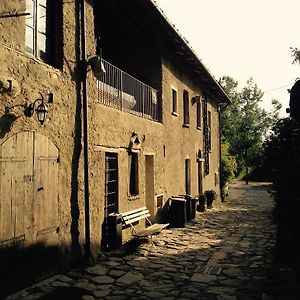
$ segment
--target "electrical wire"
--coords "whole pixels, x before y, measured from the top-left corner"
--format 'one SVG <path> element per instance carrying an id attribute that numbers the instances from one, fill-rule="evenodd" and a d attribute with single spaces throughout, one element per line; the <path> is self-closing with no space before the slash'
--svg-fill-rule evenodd
<path id="1" fill-rule="evenodd" d="M 277 90 L 290 86 L 294 84 L 295 83 L 292 83 L 282 86 L 267 90 L 268 91 L 264 91 L 264 93 L 266 93 Z"/>

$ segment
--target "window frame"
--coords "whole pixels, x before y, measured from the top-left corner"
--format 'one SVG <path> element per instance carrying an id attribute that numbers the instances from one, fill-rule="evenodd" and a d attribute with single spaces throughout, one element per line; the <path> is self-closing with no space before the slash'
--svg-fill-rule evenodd
<path id="1" fill-rule="evenodd" d="M 211 111 L 208 110 L 207 113 L 207 118 L 208 134 L 208 148 L 209 152 L 212 152 L 212 137 L 211 122 Z"/>
<path id="2" fill-rule="evenodd" d="M 138 152 L 133 151 L 129 151 L 131 152 L 128 152 L 128 180 L 129 178 L 128 187 L 128 194 L 130 198 L 139 196 L 139 161 Z"/>
<path id="3" fill-rule="evenodd" d="M 189 93 L 187 90 L 184 90 L 183 93 L 183 126 L 186 127 L 190 127 L 190 116 Z"/>
<path id="4" fill-rule="evenodd" d="M 178 113 L 178 91 L 175 87 L 171 86 L 171 91 L 172 107 L 172 115 L 176 116 L 180 115 Z"/>
<path id="5" fill-rule="evenodd" d="M 25 39 L 24 43 L 25 51 L 47 64 L 51 65 L 56 68 L 61 68 L 63 64 L 63 53 L 62 38 L 63 34 L 62 7 L 62 1 L 60 0 L 53 1 L 49 0 L 26 0 L 26 12 L 30 13 L 25 18 Z M 43 22 L 39 22 L 39 20 L 43 20 Z"/>
<path id="6" fill-rule="evenodd" d="M 198 103 L 197 101 L 196 106 L 196 125 L 197 129 L 201 129 L 202 127 L 202 121 L 201 123 L 202 119 L 201 121 L 202 115 L 201 99 L 200 97 L 200 102 Z"/>

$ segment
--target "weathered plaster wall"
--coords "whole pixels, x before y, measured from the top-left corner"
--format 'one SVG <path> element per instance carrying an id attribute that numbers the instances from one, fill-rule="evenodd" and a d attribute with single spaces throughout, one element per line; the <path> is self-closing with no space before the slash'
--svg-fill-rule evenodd
<path id="1" fill-rule="evenodd" d="M 197 154 L 199 149 L 203 152 L 203 118 L 201 122 L 201 129 L 197 128 L 196 104 L 192 103 L 192 98 L 197 95 L 203 95 L 203 91 L 197 84 L 193 83 L 193 79 L 182 72 L 180 72 L 165 58 L 163 64 L 162 100 L 163 106 L 164 134 L 164 142 L 166 146 L 166 174 L 174 174 L 166 181 L 166 188 L 168 197 L 180 194 L 185 194 L 185 159 L 191 159 L 191 192 L 195 197 L 198 193 L 198 177 Z M 219 194 L 219 186 L 215 184 L 215 173 L 219 171 L 219 126 L 217 105 L 208 97 L 208 111 L 211 111 L 212 127 L 212 150 L 210 156 L 210 174 L 203 178 L 203 191 L 210 189 L 214 189 Z M 183 91 L 188 90 L 190 100 L 189 104 L 190 126 L 188 127 L 183 126 Z M 178 115 L 172 114 L 172 88 L 177 89 Z M 201 114 L 203 117 L 203 110 Z"/>
<path id="2" fill-rule="evenodd" d="M 93 121 L 90 125 L 90 139 L 92 148 L 91 171 L 94 180 L 90 182 L 93 193 L 91 197 L 92 207 L 92 224 L 102 224 L 104 216 L 105 160 L 105 152 L 109 152 L 118 153 L 119 165 L 119 211 L 122 212 L 145 206 L 145 155 L 149 154 L 154 155 L 155 169 L 155 194 L 159 194 L 164 192 L 164 161 L 162 144 L 163 130 L 163 125 L 159 123 L 144 119 L 103 105 L 94 100 L 90 110 L 90 116 Z M 131 137 L 133 132 L 137 134 L 141 143 L 141 148 L 138 152 L 139 166 L 139 195 L 136 197 L 129 197 L 129 179 L 128 150 Z M 100 227 L 93 229 L 93 235 L 95 239 L 100 239 Z M 128 237 L 130 231 L 124 232 L 124 242 Z"/>
<path id="3" fill-rule="evenodd" d="M 79 45 L 75 38 L 78 34 L 78 29 L 75 21 L 76 17 L 75 1 L 63 1 L 64 25 L 64 64 L 61 70 L 53 68 L 25 52 L 25 16 L 2 18 L 0 20 L 1 35 L 0 40 L 0 87 L 1 93 L 0 118 L 4 116 L 6 107 L 17 117 L 11 124 L 1 122 L 0 144 L 19 131 L 35 131 L 48 137 L 58 147 L 60 156 L 59 171 L 59 239 L 62 246 L 69 246 L 73 243 L 82 243 L 84 239 L 83 181 L 81 141 L 82 135 L 79 125 L 81 121 L 80 100 L 77 93 L 78 87 L 78 71 Z M 50 91 L 54 96 L 54 103 L 47 103 L 49 110 L 49 118 L 43 126 L 39 124 L 35 116 L 28 118 L 24 116 L 22 107 L 16 105 L 33 103 L 42 93 L 45 98 Z M 94 53 L 93 34 L 93 14 L 90 6 L 86 4 L 87 22 L 87 35 L 88 53 Z M 0 6 L 2 12 L 25 12 L 25 1 L 18 1 L 14 2 L 3 0 Z M 12 80 L 13 91 L 9 93 L 5 90 L 8 86 L 8 79 Z M 78 230 L 80 235 L 74 232 Z"/>
<path id="4" fill-rule="evenodd" d="M 170 196 L 185 193 L 185 158 L 191 158 L 191 190 L 193 195 L 198 195 L 198 180 L 196 156 L 199 149 L 203 150 L 203 129 L 196 129 L 196 105 L 190 101 L 190 128 L 183 127 L 183 118 L 182 95 L 184 89 L 188 91 L 190 98 L 203 92 L 189 79 L 165 60 L 162 65 L 162 75 L 156 64 L 157 82 L 152 73 L 149 80 L 156 83 L 162 80 L 163 124 L 144 119 L 100 104 L 97 99 L 96 81 L 88 71 L 89 131 L 89 167 L 91 242 L 95 254 L 100 251 L 101 231 L 104 215 L 105 152 L 117 152 L 119 161 L 119 211 L 122 212 L 143 206 L 145 206 L 145 155 L 154 155 L 154 195 L 163 194 L 165 202 Z M 42 126 L 38 123 L 35 117 L 27 118 L 23 115 L 21 106 L 13 108 L 16 119 L 0 133 L 0 143 L 19 131 L 33 130 L 47 136 L 58 148 L 60 153 L 59 174 L 59 239 L 61 245 L 76 247 L 84 244 L 84 189 L 81 115 L 82 116 L 78 67 L 80 56 L 79 32 L 76 11 L 76 1 L 63 1 L 63 45 L 64 64 L 61 69 L 56 69 L 27 54 L 24 49 L 25 25 L 25 17 L 0 18 L 0 60 L 0 89 L 1 93 L 0 118 L 5 114 L 5 107 L 11 107 L 20 104 L 31 103 L 40 96 L 40 91 L 45 97 L 50 91 L 54 96 L 54 102 L 49 104 L 49 120 Z M 141 142 L 139 153 L 139 196 L 133 198 L 128 195 L 129 178 L 128 173 L 128 147 L 133 131 L 137 134 Z M 215 188 L 215 174 L 218 170 L 219 159 L 217 106 L 209 101 L 208 108 L 212 113 L 212 132 L 213 136 L 209 175 L 203 179 L 203 190 Z M 92 7 L 86 4 L 87 54 L 89 58 L 95 52 Z M 2 11 L 25 10 L 25 1 L 15 1 L 1 0 Z M 171 85 L 178 89 L 178 116 L 171 115 Z M 4 92 L 10 78 L 13 83 L 13 91 L 9 93 Z M 124 241 L 129 238 L 131 229 L 124 231 Z"/>

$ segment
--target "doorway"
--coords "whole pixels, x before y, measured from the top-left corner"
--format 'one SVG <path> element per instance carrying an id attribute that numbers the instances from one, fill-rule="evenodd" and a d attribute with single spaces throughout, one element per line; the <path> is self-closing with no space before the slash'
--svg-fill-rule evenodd
<path id="1" fill-rule="evenodd" d="M 152 155 L 146 155 L 145 158 L 145 193 L 146 207 L 147 207 L 149 211 L 151 216 L 150 217 L 151 222 L 155 220 L 156 211 L 157 205 L 155 202 L 154 191 L 154 156 Z"/>
<path id="2" fill-rule="evenodd" d="M 0 235 L 0 245 L 25 245 L 42 242 L 46 246 L 54 246 L 58 244 L 59 221 L 58 220 L 58 188 L 59 184 L 58 175 L 58 163 L 59 151 L 52 141 L 45 136 L 35 132 L 29 131 L 25 131 L 16 134 L 0 145 Z"/>
<path id="3" fill-rule="evenodd" d="M 202 153 L 200 149 L 198 152 L 197 162 L 198 166 L 198 195 L 201 195 L 203 192 L 203 162 Z"/>
<path id="4" fill-rule="evenodd" d="M 185 191 L 186 195 L 191 195 L 191 161 L 189 158 L 185 160 Z"/>
<path id="5" fill-rule="evenodd" d="M 0 299 L 6 293 L 10 293 L 33 283 L 57 272 L 58 268 L 61 263 L 61 255 L 59 249 L 59 197 L 59 151 L 52 141 L 45 136 L 32 131 L 23 131 L 12 136 L 0 145 L 0 263 L 2 272 L 0 278 L 4 288 L 0 293 Z"/>
<path id="6" fill-rule="evenodd" d="M 102 230 L 101 249 L 105 251 L 110 249 L 112 241 L 116 233 L 113 233 L 112 222 L 110 215 L 118 213 L 119 207 L 118 199 L 119 195 L 118 180 L 118 153 L 105 152 L 105 179 L 104 186 L 105 184 L 104 205 L 104 219 L 102 225 Z"/>

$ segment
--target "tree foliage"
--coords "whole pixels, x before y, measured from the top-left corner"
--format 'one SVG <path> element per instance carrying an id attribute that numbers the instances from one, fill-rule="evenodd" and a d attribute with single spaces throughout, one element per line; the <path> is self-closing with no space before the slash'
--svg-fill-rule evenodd
<path id="1" fill-rule="evenodd" d="M 267 166 L 270 171 L 270 178 L 273 183 L 273 186 L 276 193 L 275 198 L 276 202 L 275 211 L 276 220 L 278 225 L 278 232 L 277 236 L 278 242 L 279 254 L 284 254 L 282 257 L 290 259 L 293 264 L 298 263 L 298 270 L 300 270 L 299 248 L 300 246 L 300 236 L 299 232 L 300 222 L 299 216 L 300 210 L 300 188 L 299 181 L 300 159 L 300 124 L 295 120 L 291 118 L 286 118 L 278 121 L 275 125 L 271 134 L 265 143 L 266 155 L 266 160 Z"/>
<path id="2" fill-rule="evenodd" d="M 257 161 L 261 160 L 263 145 L 264 140 L 273 124 L 278 119 L 281 106 L 279 102 L 273 99 L 273 111 L 269 113 L 260 107 L 263 95 L 263 93 L 254 82 L 252 78 L 248 80 L 246 86 L 240 91 L 237 90 L 239 83 L 229 76 L 224 76 L 220 81 L 220 83 L 233 102 L 223 110 L 221 117 L 222 134 L 229 144 L 230 145 L 229 150 L 230 154 L 236 157 L 238 171 L 240 172 L 244 169 L 248 170 L 253 168 L 257 165 Z"/>
<path id="3" fill-rule="evenodd" d="M 300 63 L 300 50 L 296 47 L 294 47 L 296 48 L 290 47 L 291 53 L 291 57 L 292 55 L 293 60 L 292 64 Z"/>
<path id="4" fill-rule="evenodd" d="M 234 156 L 230 154 L 230 146 L 228 142 L 223 136 L 221 142 L 222 143 L 221 152 L 221 174 L 220 179 L 222 195 L 221 193 L 222 200 L 224 200 L 226 193 L 225 188 L 227 183 L 231 181 L 231 180 L 235 178 L 235 174 L 237 169 L 237 164 L 236 160 Z"/>

